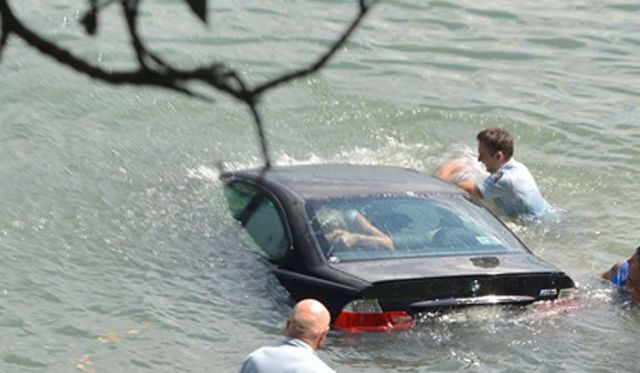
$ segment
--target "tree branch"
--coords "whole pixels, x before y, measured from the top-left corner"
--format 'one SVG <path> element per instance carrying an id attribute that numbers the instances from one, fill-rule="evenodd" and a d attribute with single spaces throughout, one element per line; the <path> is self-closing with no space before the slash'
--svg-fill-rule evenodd
<path id="1" fill-rule="evenodd" d="M 0 62 L 2 59 L 2 53 L 3 51 L 5 46 L 7 45 L 10 32 L 5 26 L 5 22 L 3 20 L 2 24 L 2 28 L 0 30 Z"/>
<path id="2" fill-rule="evenodd" d="M 360 24 L 371 7 L 363 0 L 358 0 L 359 11 L 348 27 L 329 48 L 315 61 L 305 68 L 283 73 L 279 76 L 250 89 L 237 72 L 220 63 L 215 63 L 190 69 L 181 69 L 168 64 L 149 50 L 139 36 L 137 27 L 139 7 L 141 0 L 105 0 L 100 3 L 96 0 L 89 0 L 90 9 L 81 20 L 88 34 L 92 35 L 96 32 L 98 24 L 98 13 L 109 5 L 119 2 L 123 8 L 123 14 L 131 40 L 131 45 L 135 52 L 138 66 L 132 70 L 114 71 L 104 69 L 74 55 L 68 50 L 46 39 L 30 29 L 16 18 L 9 4 L 9 0 L 0 0 L 0 19 L 2 23 L 0 37 L 0 61 L 8 40 L 12 34 L 20 38 L 43 54 L 76 71 L 92 78 L 112 84 L 148 85 L 170 90 L 212 103 L 214 99 L 185 87 L 188 82 L 199 82 L 236 99 L 248 106 L 254 120 L 262 154 L 265 164 L 265 170 L 271 166 L 268 143 L 264 130 L 263 122 L 258 109 L 259 96 L 281 85 L 296 79 L 315 73 L 325 66 L 328 62 L 346 42 Z M 206 23 L 206 0 L 187 0 L 190 7 L 202 21 Z"/>
<path id="3" fill-rule="evenodd" d="M 138 2 L 137 0 L 129 1 L 126 0 L 121 3 L 122 5 L 124 17 L 125 18 L 129 33 L 131 37 L 131 42 L 136 54 L 140 67 L 144 69 L 146 68 L 145 55 L 145 48 L 137 33 L 137 18 L 138 14 L 137 10 Z"/>
<path id="4" fill-rule="evenodd" d="M 345 43 L 367 14 L 369 7 L 364 2 L 364 0 L 360 0 L 360 11 L 343 34 L 333 44 L 329 50 L 319 57 L 317 61 L 306 68 L 286 73 L 274 79 L 255 87 L 251 92 L 258 95 L 277 86 L 295 79 L 297 79 L 316 72 L 322 68 Z"/>
<path id="5" fill-rule="evenodd" d="M 16 19 L 8 5 L 6 0 L 0 0 L 0 14 L 3 24 L 7 26 L 8 33 L 12 33 L 19 37 L 42 53 L 71 68 L 90 77 L 112 84 L 150 85 L 175 90 L 183 93 L 187 92 L 184 87 L 180 87 L 179 83 L 190 81 L 199 81 L 205 83 L 242 101 L 246 101 L 245 94 L 233 89 L 227 82 L 230 78 L 226 75 L 220 74 L 220 64 L 214 64 L 208 67 L 203 67 L 190 70 L 181 70 L 169 68 L 165 71 L 157 71 L 142 65 L 135 70 L 125 71 L 109 71 L 86 61 L 75 56 L 68 51 L 47 40 L 33 32 Z M 144 56 L 148 52 L 142 52 Z"/>

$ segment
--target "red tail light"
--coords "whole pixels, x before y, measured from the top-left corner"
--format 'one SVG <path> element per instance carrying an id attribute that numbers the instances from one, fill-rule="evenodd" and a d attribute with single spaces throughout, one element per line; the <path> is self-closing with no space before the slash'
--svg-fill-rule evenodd
<path id="1" fill-rule="evenodd" d="M 404 311 L 383 311 L 378 303 L 377 299 L 365 299 L 363 300 L 355 300 L 346 305 L 338 316 L 334 324 L 335 328 L 345 330 L 349 332 L 366 331 L 382 331 L 411 328 L 414 324 L 414 319 Z"/>

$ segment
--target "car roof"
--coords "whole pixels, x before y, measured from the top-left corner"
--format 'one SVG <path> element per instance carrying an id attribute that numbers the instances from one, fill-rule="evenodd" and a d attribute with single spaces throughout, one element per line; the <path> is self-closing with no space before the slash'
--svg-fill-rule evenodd
<path id="1" fill-rule="evenodd" d="M 465 192 L 451 184 L 412 169 L 394 166 L 350 164 L 317 164 L 309 165 L 273 166 L 263 172 L 263 169 L 256 169 L 233 171 L 222 176 L 223 178 L 246 179 L 263 185 L 272 190 L 276 189 L 282 192 L 293 193 L 304 199 L 379 194 L 435 193 L 442 194 L 465 194 Z"/>

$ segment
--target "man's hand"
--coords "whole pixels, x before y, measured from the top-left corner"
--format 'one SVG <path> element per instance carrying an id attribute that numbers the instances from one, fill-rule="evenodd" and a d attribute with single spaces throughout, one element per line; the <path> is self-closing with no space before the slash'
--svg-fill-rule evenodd
<path id="1" fill-rule="evenodd" d="M 464 161 L 460 159 L 454 159 L 443 164 L 439 166 L 434 173 L 434 176 L 442 180 L 451 182 L 454 179 L 460 174 L 468 169 L 468 165 Z"/>

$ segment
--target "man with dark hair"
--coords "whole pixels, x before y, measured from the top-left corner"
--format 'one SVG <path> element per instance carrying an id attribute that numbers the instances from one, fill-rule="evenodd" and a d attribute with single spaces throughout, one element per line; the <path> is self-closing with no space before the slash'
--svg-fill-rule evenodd
<path id="1" fill-rule="evenodd" d="M 490 175 L 482 180 L 465 180 L 457 181 L 456 184 L 478 198 L 491 199 L 510 216 L 521 218 L 539 217 L 551 211 L 551 207 L 542 196 L 534 179 L 527 167 L 513 158 L 514 146 L 511 134 L 502 128 L 490 128 L 480 131 L 477 136 L 478 144 L 478 160 L 484 164 Z M 446 181 L 451 181 L 468 166 L 462 162 L 454 160 L 439 167 L 435 172 L 435 176 Z"/>
<path id="2" fill-rule="evenodd" d="M 619 262 L 614 265 L 606 272 L 601 275 L 604 279 L 609 281 L 620 289 L 624 291 L 636 302 L 640 302 L 640 247 L 638 247 L 630 258 L 623 262 Z"/>
<path id="3" fill-rule="evenodd" d="M 277 345 L 260 348 L 248 355 L 241 368 L 240 373 L 274 373 L 283 372 L 294 373 L 298 372 L 321 373 L 336 373 L 318 357 L 315 352 L 323 343 L 329 330 L 330 316 L 329 312 L 323 304 L 313 299 L 303 299 L 295 305 L 286 324 L 286 329 L 289 339 Z"/>

